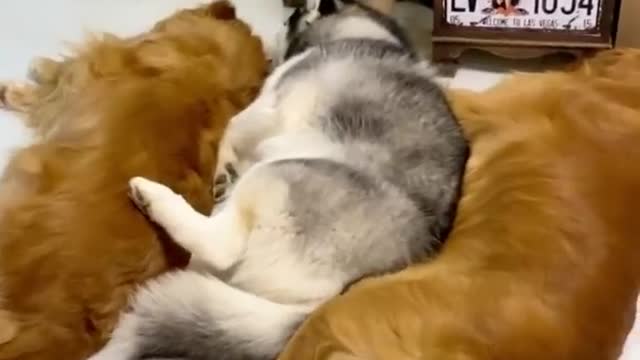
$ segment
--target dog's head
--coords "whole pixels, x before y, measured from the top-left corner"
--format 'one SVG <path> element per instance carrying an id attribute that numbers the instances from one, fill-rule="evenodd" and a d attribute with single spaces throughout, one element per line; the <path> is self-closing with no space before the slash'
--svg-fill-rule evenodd
<path id="1" fill-rule="evenodd" d="M 301 8 L 296 8 L 285 23 L 287 40 L 291 40 L 295 35 L 303 31 L 314 21 L 321 17 L 332 15 L 338 12 L 341 8 L 347 4 L 351 4 L 354 2 L 348 0 L 344 1 L 338 0 L 320 0 L 315 2 L 311 1 L 306 3 L 306 6 Z"/>
<path id="2" fill-rule="evenodd" d="M 129 42 L 132 55 L 147 72 L 157 74 L 178 68 L 194 68 L 195 63 L 220 61 L 212 71 L 212 76 L 220 77 L 220 83 L 230 84 L 237 83 L 237 79 L 255 75 L 245 71 L 246 74 L 232 70 L 235 68 L 256 69 L 257 78 L 263 78 L 268 70 L 262 42 L 252 31 L 248 24 L 236 17 L 236 10 L 228 0 L 218 0 L 195 8 L 182 10 L 156 24 L 152 30 L 137 37 Z M 230 58 L 236 59 L 231 63 L 225 59 Z"/>
<path id="3" fill-rule="evenodd" d="M 228 25 L 242 22 L 236 18 L 236 12 L 234 7 L 228 0 L 217 0 L 210 3 L 197 7 L 181 10 L 169 17 L 159 22 L 154 26 L 153 31 L 165 31 L 181 24 L 184 23 L 196 20 L 207 20 L 220 26 Z"/>
<path id="4" fill-rule="evenodd" d="M 376 32 L 388 32 L 392 38 L 397 38 L 402 45 L 408 44 L 406 37 L 401 29 L 389 15 L 395 0 L 309 0 L 304 7 L 294 10 L 285 23 L 285 27 L 280 35 L 277 52 L 274 57 L 278 61 L 283 61 L 321 42 L 351 37 L 356 38 L 374 36 Z M 373 33 L 368 33 L 367 30 L 376 27 L 380 28 Z M 375 25 L 367 26 L 366 22 Z M 361 25 L 354 25 L 357 21 Z"/>
<path id="5" fill-rule="evenodd" d="M 227 0 L 216 0 L 210 3 L 194 8 L 182 10 L 173 16 L 166 19 L 158 24 L 158 25 L 169 22 L 174 21 L 180 17 L 189 16 L 210 17 L 209 18 L 220 20 L 236 20 L 236 14 L 234 6 Z"/>

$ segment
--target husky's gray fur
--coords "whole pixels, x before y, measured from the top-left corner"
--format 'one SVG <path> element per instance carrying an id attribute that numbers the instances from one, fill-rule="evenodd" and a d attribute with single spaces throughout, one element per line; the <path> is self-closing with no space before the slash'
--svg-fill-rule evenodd
<path id="1" fill-rule="evenodd" d="M 221 145 L 219 174 L 233 167 L 240 174 L 222 208 L 209 217 L 198 214 L 180 197 L 164 186 L 142 178 L 131 179 L 132 198 L 154 222 L 165 228 L 174 240 L 192 253 L 194 264 L 204 265 L 206 272 L 191 270 L 165 275 L 140 290 L 132 304 L 132 310 L 123 316 L 109 344 L 92 360 L 128 360 L 154 358 L 177 358 L 193 360 L 274 359 L 298 325 L 311 311 L 361 277 L 399 270 L 432 254 L 445 237 L 452 222 L 468 147 L 440 89 L 431 80 L 428 66 L 418 61 L 395 24 L 379 12 L 360 6 L 347 6 L 334 15 L 317 21 L 293 39 L 289 59 L 270 76 L 256 101 L 233 119 Z"/>

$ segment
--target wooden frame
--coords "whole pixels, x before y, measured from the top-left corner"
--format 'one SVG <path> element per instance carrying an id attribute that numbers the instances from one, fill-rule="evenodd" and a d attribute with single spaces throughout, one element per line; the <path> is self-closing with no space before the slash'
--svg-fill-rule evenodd
<path id="1" fill-rule="evenodd" d="M 282 0 L 282 2 L 285 7 L 296 8 L 301 8 L 305 6 L 306 2 L 305 0 Z"/>
<path id="2" fill-rule="evenodd" d="M 579 56 L 586 51 L 611 48 L 613 44 L 613 38 L 615 0 L 604 0 L 599 10 L 598 23 L 593 31 L 581 31 L 518 29 L 477 28 L 456 26 L 448 23 L 446 19 L 446 0 L 435 0 L 434 7 L 433 56 L 435 61 L 455 60 L 465 51 L 469 49 L 477 49 L 487 51 L 497 55 L 512 58 L 525 58 L 536 57 L 555 52 L 564 52 Z"/>

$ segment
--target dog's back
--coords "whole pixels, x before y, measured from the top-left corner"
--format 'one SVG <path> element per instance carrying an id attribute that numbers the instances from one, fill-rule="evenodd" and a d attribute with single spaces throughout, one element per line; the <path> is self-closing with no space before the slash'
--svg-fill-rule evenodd
<path id="1" fill-rule="evenodd" d="M 250 102 L 260 88 L 267 66 L 260 42 L 246 25 L 235 19 L 233 8 L 222 2 L 194 10 L 184 11 L 161 23 L 152 31 L 137 38 L 123 40 L 109 36 L 96 40 L 64 62 L 55 83 L 45 85 L 47 96 L 28 110 L 28 124 L 36 128 L 42 140 L 17 152 L 5 172 L 0 190 L 0 325 L 12 331 L 0 331 L 0 360 L 84 359 L 101 347 L 108 338 L 128 298 L 139 283 L 171 268 L 186 264 L 188 255 L 165 238 L 130 203 L 127 197 L 127 182 L 131 176 L 143 175 L 163 181 L 180 193 L 199 211 L 208 213 L 213 205 L 211 189 L 218 142 L 228 119 Z"/>
<path id="2" fill-rule="evenodd" d="M 316 312 L 294 337 L 280 359 L 367 359 L 373 357 L 388 359 L 504 359 L 611 360 L 619 356 L 625 336 L 632 323 L 639 282 L 636 258 L 640 245 L 636 240 L 640 225 L 636 218 L 640 193 L 640 172 L 635 161 L 640 155 L 640 52 L 605 52 L 573 72 L 538 75 L 520 75 L 483 94 L 451 93 L 452 103 L 473 146 L 455 227 L 440 256 L 432 262 L 388 277 L 364 282 Z"/>

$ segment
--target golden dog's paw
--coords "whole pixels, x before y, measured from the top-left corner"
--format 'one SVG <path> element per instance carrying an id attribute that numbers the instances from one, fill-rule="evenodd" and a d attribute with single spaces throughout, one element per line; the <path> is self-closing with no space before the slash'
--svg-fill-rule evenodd
<path id="1" fill-rule="evenodd" d="M 33 85 L 21 83 L 0 83 L 0 108 L 13 111 L 23 112 L 27 112 L 36 100 L 36 90 Z"/>
<path id="2" fill-rule="evenodd" d="M 28 77 L 33 81 L 40 84 L 47 84 L 56 82 L 58 80 L 60 73 L 62 64 L 60 62 L 44 57 L 35 57 L 31 62 L 28 69 Z"/>

